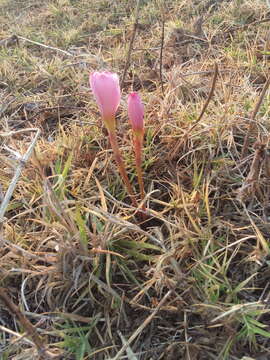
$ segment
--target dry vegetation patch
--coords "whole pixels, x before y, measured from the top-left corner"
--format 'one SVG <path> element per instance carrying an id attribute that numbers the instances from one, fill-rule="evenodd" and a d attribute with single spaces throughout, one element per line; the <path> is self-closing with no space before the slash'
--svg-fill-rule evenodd
<path id="1" fill-rule="evenodd" d="M 134 29 L 136 1 L 84 0 L 27 1 L 0 0 L 0 160 L 0 196 L 2 200 L 20 163 L 20 155 L 26 152 L 35 135 L 29 128 L 39 129 L 40 136 L 30 159 L 25 165 L 7 209 L 0 233 L 0 355 L 1 359 L 169 359 L 242 359 L 246 356 L 261 360 L 270 358 L 269 297 L 270 264 L 269 259 L 269 102 L 269 10 L 263 1 L 237 0 L 182 1 L 140 0 L 138 22 L 130 59 L 126 57 Z M 118 118 L 118 137 L 132 183 L 138 192 L 130 131 L 125 106 L 127 94 L 132 90 L 139 91 L 145 104 L 146 124 L 143 165 L 148 219 L 141 224 L 119 178 L 107 136 L 88 85 L 89 71 L 109 69 L 122 75 L 126 66 L 127 71 L 122 86 L 123 98 Z"/>

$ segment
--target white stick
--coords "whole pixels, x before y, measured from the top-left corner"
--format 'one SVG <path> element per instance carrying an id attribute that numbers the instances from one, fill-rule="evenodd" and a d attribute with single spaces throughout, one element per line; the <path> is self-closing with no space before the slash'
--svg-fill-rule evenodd
<path id="1" fill-rule="evenodd" d="M 26 163 L 30 157 L 38 138 L 40 134 L 40 130 L 36 128 L 31 128 L 33 129 L 26 129 L 29 131 L 36 131 L 36 134 L 33 140 L 27 150 L 25 154 L 19 159 L 19 163 L 16 169 L 15 173 L 7 191 L 4 197 L 0 207 L 0 227 L 4 221 L 4 215 L 6 211 L 8 205 L 20 176 L 23 169 Z"/>
<path id="2" fill-rule="evenodd" d="M 61 53 L 66 55 L 74 57 L 72 56 L 75 56 L 71 53 L 58 48 L 43 44 L 29 39 L 25 38 L 21 36 L 17 36 L 19 40 L 20 39 L 36 45 L 39 46 L 52 50 L 59 52 L 61 52 Z"/>

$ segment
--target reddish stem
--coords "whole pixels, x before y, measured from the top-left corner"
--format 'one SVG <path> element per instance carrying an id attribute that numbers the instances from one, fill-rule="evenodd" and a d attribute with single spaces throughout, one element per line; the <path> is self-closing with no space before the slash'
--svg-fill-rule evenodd
<path id="1" fill-rule="evenodd" d="M 114 153 L 115 160 L 116 162 L 121 176 L 127 189 L 129 195 L 132 202 L 133 206 L 137 208 L 138 206 L 137 202 L 135 198 L 135 194 L 134 193 L 127 174 L 126 172 L 124 163 L 121 156 L 117 141 L 116 134 L 114 129 L 110 129 L 109 132 L 109 137 L 112 149 Z"/>
<path id="2" fill-rule="evenodd" d="M 142 137 L 135 134 L 134 137 L 134 149 L 135 153 L 136 169 L 137 172 L 139 185 L 140 191 L 141 200 L 143 200 L 145 197 L 144 185 L 142 167 L 142 141 L 143 141 Z M 144 203 L 141 209 L 145 211 L 146 209 Z"/>

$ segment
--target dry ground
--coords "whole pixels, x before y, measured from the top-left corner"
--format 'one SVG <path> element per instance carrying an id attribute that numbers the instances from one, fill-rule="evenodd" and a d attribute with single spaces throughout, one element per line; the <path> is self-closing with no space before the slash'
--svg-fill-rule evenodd
<path id="1" fill-rule="evenodd" d="M 201 360 L 218 359 L 270 359 L 270 296 L 269 219 L 270 213 L 269 94 L 267 90 L 269 74 L 270 35 L 269 30 L 270 12 L 263 0 L 166 0 L 140 0 L 138 24 L 129 67 L 122 85 L 123 99 L 118 117 L 118 138 L 134 188 L 138 190 L 130 132 L 126 112 L 126 97 L 130 90 L 139 91 L 145 104 L 146 131 L 144 148 L 145 202 L 150 217 L 142 224 L 132 208 L 114 163 L 106 132 L 89 88 L 89 71 L 107 69 L 118 73 L 122 79 L 134 27 L 136 0 L 25 0 L 0 0 L 0 117 L 1 197 L 3 197 L 19 164 L 18 154 L 24 154 L 34 137 L 34 132 L 22 131 L 29 128 L 39 128 L 41 133 L 31 158 L 25 165 L 7 209 L 1 230 L 0 267 L 0 358 L 17 360 L 34 359 L 126 359 L 130 360 L 171 359 Z"/>

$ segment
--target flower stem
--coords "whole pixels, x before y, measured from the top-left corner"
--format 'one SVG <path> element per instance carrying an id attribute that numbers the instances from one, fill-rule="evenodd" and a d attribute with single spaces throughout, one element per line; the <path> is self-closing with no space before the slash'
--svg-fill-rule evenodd
<path id="1" fill-rule="evenodd" d="M 134 139 L 134 147 L 135 153 L 136 169 L 137 173 L 141 199 L 142 201 L 145 197 L 144 184 L 143 178 L 142 167 L 142 140 L 141 136 L 136 136 L 135 134 Z M 142 207 L 143 212 L 144 211 L 146 210 L 145 205 L 142 206 Z"/>
<path id="2" fill-rule="evenodd" d="M 115 160 L 116 162 L 121 176 L 127 189 L 129 195 L 132 202 L 133 206 L 137 208 L 138 206 L 134 193 L 127 174 L 125 168 L 124 163 L 121 156 L 117 141 L 115 129 L 110 129 L 109 132 L 109 137 L 112 149 L 114 153 Z"/>

